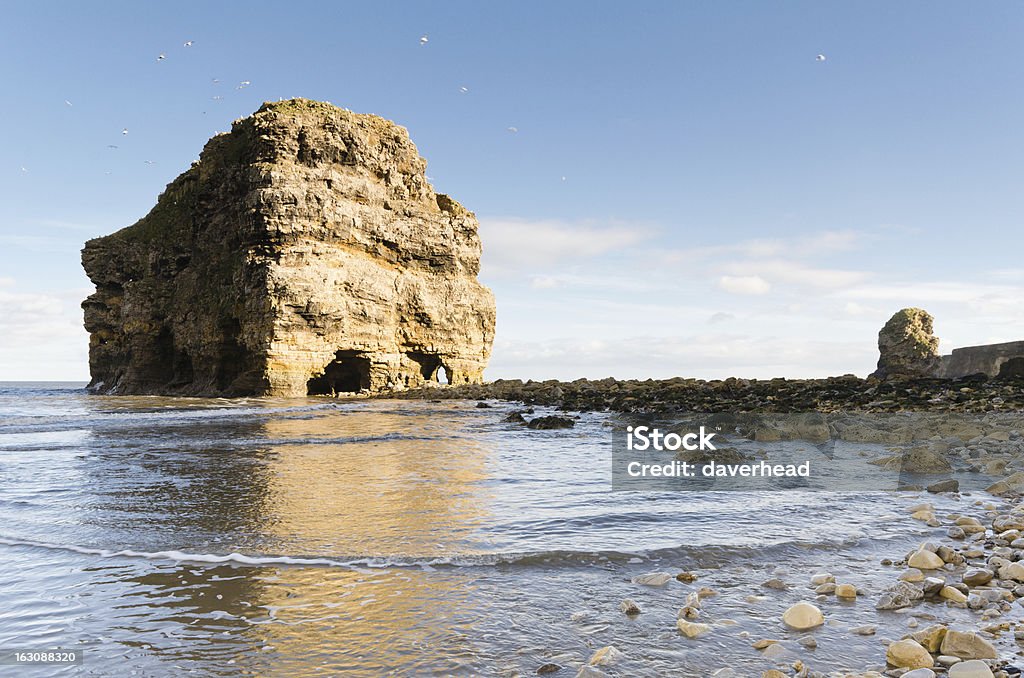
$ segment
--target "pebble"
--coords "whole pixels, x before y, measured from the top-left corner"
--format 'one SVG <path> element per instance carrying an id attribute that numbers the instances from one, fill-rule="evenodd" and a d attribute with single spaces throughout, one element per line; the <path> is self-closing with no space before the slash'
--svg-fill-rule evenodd
<path id="1" fill-rule="evenodd" d="M 632 583 L 647 586 L 654 586 L 656 587 L 663 586 L 674 579 L 673 575 L 663 572 L 656 572 L 654 573 L 644 574 L 633 577 Z"/>
<path id="2" fill-rule="evenodd" d="M 913 582 L 920 582 L 924 580 L 924 575 L 922 571 L 916 568 L 910 568 L 899 575 L 898 579 L 902 581 Z"/>
<path id="3" fill-rule="evenodd" d="M 641 610 L 638 604 L 634 600 L 627 598 L 620 603 L 620 611 L 627 615 L 636 615 L 640 614 Z"/>
<path id="4" fill-rule="evenodd" d="M 858 595 L 856 587 L 848 583 L 844 583 L 836 586 L 834 593 L 835 593 L 836 597 L 846 599 L 855 599 Z"/>
<path id="5" fill-rule="evenodd" d="M 693 639 L 705 634 L 710 631 L 710 625 L 702 623 L 686 621 L 685 619 L 679 619 L 677 622 L 677 627 L 680 632 L 688 638 Z"/>
<path id="6" fill-rule="evenodd" d="M 596 650 L 588 660 L 588 664 L 592 666 L 605 666 L 613 664 L 624 656 L 623 653 L 613 646 L 609 645 Z"/>

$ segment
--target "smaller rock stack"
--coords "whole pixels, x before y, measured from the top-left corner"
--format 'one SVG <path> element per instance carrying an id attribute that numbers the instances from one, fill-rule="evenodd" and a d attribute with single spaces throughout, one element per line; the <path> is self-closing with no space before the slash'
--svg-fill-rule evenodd
<path id="1" fill-rule="evenodd" d="M 894 314 L 879 332 L 878 343 L 880 355 L 876 370 L 871 376 L 881 379 L 898 378 L 922 378 L 932 376 L 940 364 L 938 349 L 939 339 L 933 335 L 933 316 L 919 308 L 905 308 Z"/>

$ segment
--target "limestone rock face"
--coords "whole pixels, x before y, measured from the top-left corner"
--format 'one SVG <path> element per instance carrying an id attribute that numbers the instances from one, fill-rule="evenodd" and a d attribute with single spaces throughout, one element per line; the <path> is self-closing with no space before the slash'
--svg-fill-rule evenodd
<path id="1" fill-rule="evenodd" d="M 905 308 L 895 313 L 879 332 L 878 343 L 880 355 L 876 371 L 871 375 L 878 378 L 901 377 L 924 377 L 932 375 L 940 364 L 938 349 L 939 339 L 933 335 L 933 317 L 924 310 L 917 308 Z"/>
<path id="2" fill-rule="evenodd" d="M 206 144 L 199 161 L 169 185 L 149 214 L 132 226 L 86 243 L 81 260 L 97 290 L 83 304 L 90 341 L 91 388 L 100 392 L 200 395 L 306 395 L 415 386 L 445 378 L 452 384 L 479 383 L 491 352 L 495 323 L 494 295 L 477 281 L 481 248 L 475 216 L 446 195 L 435 193 L 425 177 L 425 164 L 405 129 L 376 116 L 351 113 L 328 104 L 298 99 L 267 104 Z"/>

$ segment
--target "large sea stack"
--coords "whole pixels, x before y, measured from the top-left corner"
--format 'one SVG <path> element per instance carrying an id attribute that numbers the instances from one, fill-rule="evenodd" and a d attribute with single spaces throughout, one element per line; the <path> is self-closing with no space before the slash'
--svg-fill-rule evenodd
<path id="1" fill-rule="evenodd" d="M 435 192 L 424 176 L 426 165 L 404 128 L 375 116 L 352 113 L 325 103 L 299 99 L 267 104 L 206 144 L 198 162 L 168 186 L 150 213 L 132 226 L 86 243 L 81 260 L 97 291 L 83 303 L 90 340 L 91 387 L 98 392 L 125 394 L 242 395 L 300 396 L 408 387 L 440 380 L 463 384 L 480 382 L 491 351 L 495 324 L 494 295 L 477 281 L 481 248 L 475 216 L 450 197 Z"/>

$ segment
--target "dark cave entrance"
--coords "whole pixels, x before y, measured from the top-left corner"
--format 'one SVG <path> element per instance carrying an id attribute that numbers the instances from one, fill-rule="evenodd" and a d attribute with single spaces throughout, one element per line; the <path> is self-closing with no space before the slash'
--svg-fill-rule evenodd
<path id="1" fill-rule="evenodd" d="M 419 352 L 410 352 L 406 355 L 420 366 L 420 375 L 424 381 L 432 381 L 444 384 L 449 384 L 449 375 L 448 370 L 442 362 L 440 357 L 436 355 Z"/>
<path id="2" fill-rule="evenodd" d="M 332 395 L 338 393 L 355 393 L 370 387 L 370 360 L 355 351 L 338 351 L 334 359 L 324 369 L 323 373 L 308 380 L 307 385 L 307 395 Z"/>

